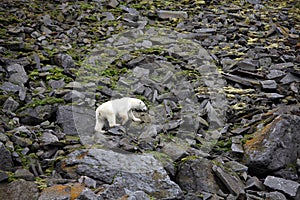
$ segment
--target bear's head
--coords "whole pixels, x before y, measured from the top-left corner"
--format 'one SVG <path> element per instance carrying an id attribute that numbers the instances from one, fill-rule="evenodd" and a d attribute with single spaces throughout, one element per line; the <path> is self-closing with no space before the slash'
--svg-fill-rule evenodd
<path id="1" fill-rule="evenodd" d="M 147 107 L 143 101 L 139 100 L 137 101 L 138 105 L 136 109 L 146 112 L 145 111 L 149 110 L 147 108 Z"/>

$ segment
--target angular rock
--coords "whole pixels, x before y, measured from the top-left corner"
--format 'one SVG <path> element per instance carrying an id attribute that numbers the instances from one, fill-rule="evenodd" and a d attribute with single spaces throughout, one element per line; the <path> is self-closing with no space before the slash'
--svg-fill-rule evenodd
<path id="1" fill-rule="evenodd" d="M 49 187 L 43 190 L 39 198 L 39 200 L 46 200 L 53 199 L 60 200 L 71 199 L 75 199 L 80 196 L 81 192 L 85 189 L 84 188 L 81 184 L 77 183 L 73 184 L 65 185 L 55 185 L 51 187 Z"/>
<path id="2" fill-rule="evenodd" d="M 266 194 L 266 198 L 269 198 L 271 200 L 286 200 L 287 199 L 284 194 L 283 194 L 280 192 L 274 191 L 276 192 L 271 192 Z"/>
<path id="3" fill-rule="evenodd" d="M 41 138 L 40 138 L 44 146 L 45 145 L 53 145 L 57 144 L 59 140 L 58 140 L 57 136 L 56 136 L 49 132 L 44 132 Z"/>
<path id="4" fill-rule="evenodd" d="M 63 79 L 59 80 L 51 80 L 48 82 L 49 84 L 52 88 L 53 89 L 63 88 L 66 84 Z"/>
<path id="5" fill-rule="evenodd" d="M 183 140 L 182 142 L 181 140 L 176 138 L 177 140 L 177 142 L 170 142 L 163 144 L 163 148 L 160 150 L 164 153 L 168 155 L 172 158 L 173 161 L 177 161 L 184 157 L 188 155 L 187 150 L 187 146 Z M 179 142 L 180 140 L 181 142 Z"/>
<path id="6" fill-rule="evenodd" d="M 74 60 L 73 59 L 70 55 L 62 53 L 58 53 L 60 54 L 55 55 L 54 60 L 57 65 L 65 69 L 74 68 L 75 66 Z"/>
<path id="7" fill-rule="evenodd" d="M 3 181 L 7 181 L 9 177 L 8 173 L 0 171 L 0 183 Z"/>
<path id="8" fill-rule="evenodd" d="M 244 188 L 245 186 L 243 182 L 238 178 L 237 174 L 229 169 L 227 169 L 227 171 L 221 167 L 214 165 L 212 169 L 217 176 L 231 193 L 232 194 L 237 197 L 239 198 L 243 196 L 244 196 L 245 193 Z"/>
<path id="9" fill-rule="evenodd" d="M 9 73 L 9 80 L 10 82 L 15 83 L 20 85 L 21 83 L 21 85 L 27 82 L 28 81 L 28 77 L 26 72 L 24 68 L 24 67 L 19 64 L 14 64 L 9 66 L 8 65 L 7 69 Z"/>
<path id="10" fill-rule="evenodd" d="M 4 90 L 2 91 L 11 92 L 16 92 L 20 90 L 21 88 L 21 87 L 10 82 L 4 82 L 0 87 L 0 89 Z"/>
<path id="11" fill-rule="evenodd" d="M 280 70 L 278 70 L 272 69 L 274 70 L 270 70 L 269 74 L 267 74 L 267 78 L 269 79 L 273 79 L 284 76 L 285 74 L 286 73 Z"/>
<path id="12" fill-rule="evenodd" d="M 56 106 L 54 105 L 45 105 L 43 106 L 37 106 L 33 108 L 28 108 L 23 111 L 19 114 L 20 118 L 20 122 L 27 125 L 35 125 L 39 124 L 44 121 L 48 120 L 52 120 L 50 119 L 53 118 L 56 112 Z"/>
<path id="13" fill-rule="evenodd" d="M 282 178 L 271 176 L 267 176 L 264 182 L 264 185 L 275 190 L 279 190 L 279 191 L 283 192 L 291 197 L 296 200 L 298 200 L 300 197 L 300 184 L 294 181 L 288 180 Z"/>
<path id="14" fill-rule="evenodd" d="M 296 164 L 297 156 L 300 151 L 300 131 L 300 117 L 295 115 L 278 115 L 270 124 L 266 125 L 263 129 L 258 131 L 254 134 L 253 139 L 247 141 L 244 145 L 245 153 L 244 157 L 248 167 L 249 167 L 249 172 L 256 175 L 261 175 L 266 173 L 270 173 L 281 169 L 287 166 Z"/>
<path id="15" fill-rule="evenodd" d="M 131 154 L 122 154 L 107 150 L 97 149 L 90 149 L 88 150 L 77 150 L 70 154 L 63 162 L 65 167 L 62 168 L 68 176 L 88 176 L 103 183 L 106 183 L 105 190 L 100 196 L 106 199 L 117 199 L 126 194 L 126 190 L 129 190 L 133 192 L 142 191 L 158 199 L 169 198 L 181 198 L 182 192 L 178 185 L 171 181 L 163 167 L 152 155 L 148 154 L 141 155 Z M 68 165 L 76 169 L 76 174 L 74 174 L 74 170 L 69 171 Z"/>
<path id="16" fill-rule="evenodd" d="M 13 97 L 9 97 L 4 103 L 3 105 L 3 109 L 4 111 L 13 112 L 19 107 L 19 103 L 12 98 Z"/>
<path id="17" fill-rule="evenodd" d="M 15 172 L 15 176 L 16 178 L 20 178 L 28 181 L 32 181 L 34 180 L 34 176 L 29 170 L 25 169 L 17 169 Z"/>
<path id="18" fill-rule="evenodd" d="M 188 18 L 188 16 L 187 12 L 181 11 L 174 11 L 164 10 L 161 10 L 157 11 L 157 14 L 159 18 L 163 19 L 167 19 L 178 18 L 183 19 Z"/>
<path id="19" fill-rule="evenodd" d="M 292 83 L 293 82 L 297 82 L 295 81 L 299 82 L 300 80 L 300 78 L 291 73 L 287 73 L 280 81 L 281 83 L 286 84 Z"/>
<path id="20" fill-rule="evenodd" d="M 14 164 L 13 165 L 12 157 L 10 151 L 7 150 L 2 142 L 0 142 L 0 170 L 8 171 L 12 170 L 12 168 Z"/>
<path id="21" fill-rule="evenodd" d="M 244 137 L 240 136 L 236 136 L 232 138 L 232 143 L 231 148 L 232 152 L 237 153 L 244 153 L 243 147 L 242 144 L 242 138 Z"/>
<path id="22" fill-rule="evenodd" d="M 14 181 L 8 184 L 0 184 L 0 199 L 18 200 L 23 199 L 37 200 L 39 197 L 39 190 L 37 186 L 34 182 L 30 181 L 20 180 L 16 180 L 18 181 Z"/>
<path id="23" fill-rule="evenodd" d="M 256 71 L 258 64 L 251 60 L 244 60 L 237 63 L 237 64 L 240 69 L 248 71 Z"/>
<path id="24" fill-rule="evenodd" d="M 197 158 L 197 159 L 190 157 L 191 158 L 187 157 L 181 160 L 183 161 L 178 165 L 178 172 L 176 178 L 176 182 L 178 183 L 182 190 L 192 192 L 196 194 L 203 193 L 201 192 L 213 193 L 217 193 L 219 189 L 218 185 L 213 173 L 212 169 L 213 163 L 209 160 L 205 158 Z"/>
<path id="25" fill-rule="evenodd" d="M 89 177 L 85 176 L 81 176 L 78 181 L 79 183 L 83 184 L 88 187 L 90 188 L 94 188 L 95 190 L 97 182 L 93 179 Z"/>
<path id="26" fill-rule="evenodd" d="M 265 89 L 276 89 L 277 88 L 277 84 L 276 81 L 272 80 L 263 80 L 265 81 L 261 81 L 262 88 Z"/>
<path id="27" fill-rule="evenodd" d="M 71 91 L 65 95 L 63 96 L 65 97 L 63 97 L 66 102 L 74 102 L 78 100 L 83 100 L 85 96 L 84 94 L 76 90 L 73 90 Z"/>
<path id="28" fill-rule="evenodd" d="M 120 3 L 116 0 L 109 0 L 107 4 L 109 6 L 113 8 L 116 8 L 119 4 Z"/>
<path id="29" fill-rule="evenodd" d="M 91 189 L 86 188 L 85 187 L 78 198 L 78 200 L 103 200 L 103 198 L 95 194 Z"/>
<path id="30" fill-rule="evenodd" d="M 246 184 L 245 189 L 256 190 L 261 190 L 261 191 L 265 189 L 265 188 L 262 182 L 256 177 L 251 177 L 247 180 Z"/>
<path id="31" fill-rule="evenodd" d="M 68 135 L 79 135 L 81 136 L 93 134 L 94 130 L 95 123 L 95 119 L 94 115 L 95 111 L 91 109 L 83 107 L 75 106 L 60 106 L 58 107 L 57 116 L 57 120 L 58 124 L 62 127 L 64 133 Z"/>

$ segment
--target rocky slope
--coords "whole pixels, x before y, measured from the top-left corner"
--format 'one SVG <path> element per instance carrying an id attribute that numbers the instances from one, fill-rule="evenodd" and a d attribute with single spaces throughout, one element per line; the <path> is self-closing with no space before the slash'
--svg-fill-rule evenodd
<path id="1" fill-rule="evenodd" d="M 300 83 L 300 5 L 298 1 L 263 1 L 257 0 L 235 1 L 134 1 L 100 0 L 90 1 L 5 1 L 0 2 L 0 89 L 1 93 L 0 138 L 0 199 L 92 199 L 282 199 L 299 199 L 300 145 L 299 87 Z M 124 96 L 130 96 L 142 99 L 150 110 L 146 113 L 135 113 L 142 119 L 142 123 L 131 122 L 124 126 L 107 129 L 105 134 L 94 133 L 95 118 L 94 113 L 97 106 L 106 101 Z"/>

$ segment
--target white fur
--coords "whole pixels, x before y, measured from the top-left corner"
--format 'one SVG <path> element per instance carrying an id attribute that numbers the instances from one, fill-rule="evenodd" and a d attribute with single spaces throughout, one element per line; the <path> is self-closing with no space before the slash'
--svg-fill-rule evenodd
<path id="1" fill-rule="evenodd" d="M 109 128 L 110 127 L 118 126 L 121 125 L 116 123 L 116 117 L 119 116 L 122 120 L 122 125 L 123 125 L 130 119 L 137 122 L 141 121 L 141 119 L 135 117 L 133 114 L 132 110 L 138 110 L 147 111 L 147 108 L 144 102 L 136 98 L 123 97 L 123 98 L 108 101 L 100 105 L 96 110 L 96 120 L 95 131 L 100 132 L 105 132 L 102 130 L 105 123 L 105 120 L 107 120 L 109 124 Z"/>

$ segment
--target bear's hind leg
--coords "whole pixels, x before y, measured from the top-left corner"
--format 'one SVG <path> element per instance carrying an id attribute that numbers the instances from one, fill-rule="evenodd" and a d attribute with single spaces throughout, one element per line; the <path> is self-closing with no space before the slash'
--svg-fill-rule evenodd
<path id="1" fill-rule="evenodd" d="M 116 124 L 116 117 L 117 116 L 113 115 L 108 117 L 107 118 L 109 125 L 110 128 L 118 126 L 120 126 L 120 124 Z"/>
<path id="2" fill-rule="evenodd" d="M 96 119 L 96 123 L 95 128 L 94 128 L 96 132 L 104 133 L 106 131 L 102 130 L 104 126 L 105 122 L 105 120 L 101 118 L 97 118 L 99 119 Z"/>

